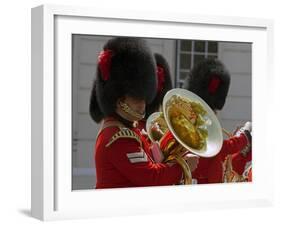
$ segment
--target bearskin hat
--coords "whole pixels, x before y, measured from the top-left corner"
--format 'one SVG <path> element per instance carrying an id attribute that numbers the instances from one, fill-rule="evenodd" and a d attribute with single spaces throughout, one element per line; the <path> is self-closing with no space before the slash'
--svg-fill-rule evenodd
<path id="1" fill-rule="evenodd" d="M 217 59 L 206 59 L 201 61 L 192 69 L 190 74 L 187 78 L 187 80 L 184 86 L 187 89 L 201 97 L 213 110 L 220 110 L 223 108 L 228 92 L 230 84 L 230 75 L 225 67 L 222 62 Z"/>
<path id="2" fill-rule="evenodd" d="M 97 101 L 96 90 L 96 79 L 93 84 L 92 90 L 90 98 L 90 115 L 93 120 L 97 122 L 100 122 L 103 118 L 104 117 L 102 112 L 101 111 Z"/>
<path id="3" fill-rule="evenodd" d="M 155 53 L 154 56 L 156 61 L 157 69 L 157 79 L 158 83 L 157 88 L 157 93 L 154 99 L 151 104 L 148 104 L 146 108 L 146 118 L 147 118 L 153 113 L 159 111 L 159 108 L 161 105 L 166 92 L 172 89 L 172 84 L 170 70 L 168 63 L 166 60 L 161 54 Z"/>
<path id="4" fill-rule="evenodd" d="M 126 95 L 137 98 L 146 100 L 147 105 L 153 100 L 156 94 L 157 83 L 156 74 L 156 64 L 150 49 L 144 40 L 139 38 L 120 37 L 111 39 L 104 45 L 103 50 L 99 55 L 98 60 L 98 64 L 96 74 L 96 80 L 93 85 L 90 103 L 90 114 L 93 120 L 99 123 L 103 117 L 113 115 L 116 109 L 116 104 L 118 99 Z"/>

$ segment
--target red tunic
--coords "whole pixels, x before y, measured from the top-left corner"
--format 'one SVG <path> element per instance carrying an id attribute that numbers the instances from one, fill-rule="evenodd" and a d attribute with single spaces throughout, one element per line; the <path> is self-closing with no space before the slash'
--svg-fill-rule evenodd
<path id="1" fill-rule="evenodd" d="M 215 156 L 210 158 L 199 158 L 199 162 L 197 167 L 193 173 L 192 174 L 193 178 L 197 180 L 197 183 L 201 184 L 210 183 L 220 183 L 222 182 L 223 172 L 223 163 L 227 155 L 232 154 L 240 153 L 240 151 L 244 148 L 245 148 L 248 143 L 248 140 L 245 134 L 241 133 L 239 136 L 235 136 L 227 140 L 225 140 L 224 139 L 222 148 L 218 155 Z M 234 170 L 239 166 L 240 168 L 245 167 L 246 162 L 245 161 L 239 162 L 238 159 L 236 160 L 233 168 Z"/>
<path id="2" fill-rule="evenodd" d="M 178 164 L 170 165 L 159 163 L 155 163 L 152 158 L 149 148 L 149 143 L 145 141 L 147 139 L 142 136 L 139 130 L 135 128 L 129 131 L 133 131 L 136 136 L 139 140 L 128 137 L 121 136 L 109 145 L 108 145 L 112 139 L 113 136 L 122 130 L 116 126 L 117 127 L 108 127 L 103 129 L 99 134 L 96 142 L 95 151 L 96 174 L 97 178 L 96 188 L 109 188 L 126 187 L 149 186 L 170 185 L 179 183 L 182 176 L 182 169 Z"/>

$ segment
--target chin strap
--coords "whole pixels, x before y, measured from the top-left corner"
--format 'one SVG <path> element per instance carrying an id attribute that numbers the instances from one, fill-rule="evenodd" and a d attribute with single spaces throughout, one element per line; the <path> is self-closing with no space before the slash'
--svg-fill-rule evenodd
<path id="1" fill-rule="evenodd" d="M 145 114 L 140 114 L 133 110 L 130 106 L 125 103 L 121 101 L 119 101 L 118 104 L 120 106 L 120 110 L 123 112 L 116 112 L 121 116 L 130 121 L 138 121 L 144 118 L 145 116 Z"/>

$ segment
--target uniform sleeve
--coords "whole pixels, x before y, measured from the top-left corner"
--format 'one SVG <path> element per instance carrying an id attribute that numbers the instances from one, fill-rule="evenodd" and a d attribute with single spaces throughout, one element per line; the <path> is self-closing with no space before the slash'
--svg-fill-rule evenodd
<path id="1" fill-rule="evenodd" d="M 229 139 L 223 141 L 223 145 L 220 154 L 222 159 L 225 159 L 226 156 L 230 154 L 233 154 L 237 152 L 243 150 L 241 149 L 245 148 L 248 143 L 248 140 L 245 134 L 243 133 L 242 133 L 238 136 L 234 136 Z"/>
<path id="2" fill-rule="evenodd" d="M 175 184 L 179 182 L 182 176 L 182 171 L 181 167 L 177 164 L 170 166 L 166 164 L 152 162 L 140 145 L 140 144 L 132 139 L 119 139 L 107 148 L 107 156 L 109 160 L 120 173 L 137 186 L 151 186 L 170 185 Z"/>
<path id="3" fill-rule="evenodd" d="M 223 145 L 221 150 L 218 155 L 214 156 L 210 161 L 207 175 L 209 184 L 210 183 L 218 183 L 222 182 L 223 170 L 223 163 L 227 155 L 233 154 L 234 153 L 238 153 L 244 148 L 245 148 L 248 143 L 248 140 L 245 134 L 242 133 L 238 136 L 234 136 L 229 139 L 223 141 Z"/>

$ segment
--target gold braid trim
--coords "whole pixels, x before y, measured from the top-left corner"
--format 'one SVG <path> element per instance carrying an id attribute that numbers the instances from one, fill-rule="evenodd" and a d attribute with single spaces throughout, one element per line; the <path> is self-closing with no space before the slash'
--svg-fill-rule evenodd
<path id="1" fill-rule="evenodd" d="M 135 111 L 127 104 L 121 101 L 119 101 L 119 104 L 122 110 L 129 115 L 135 118 L 135 120 L 137 120 L 138 121 L 143 119 L 145 115 L 146 114 L 140 114 Z"/>
<path id="2" fill-rule="evenodd" d="M 117 140 L 121 138 L 126 138 L 135 139 L 136 141 L 140 143 L 140 145 L 142 144 L 140 138 L 131 130 L 127 128 L 121 128 L 120 131 L 119 131 L 113 135 L 109 142 L 106 145 L 106 147 L 108 147 Z"/>

